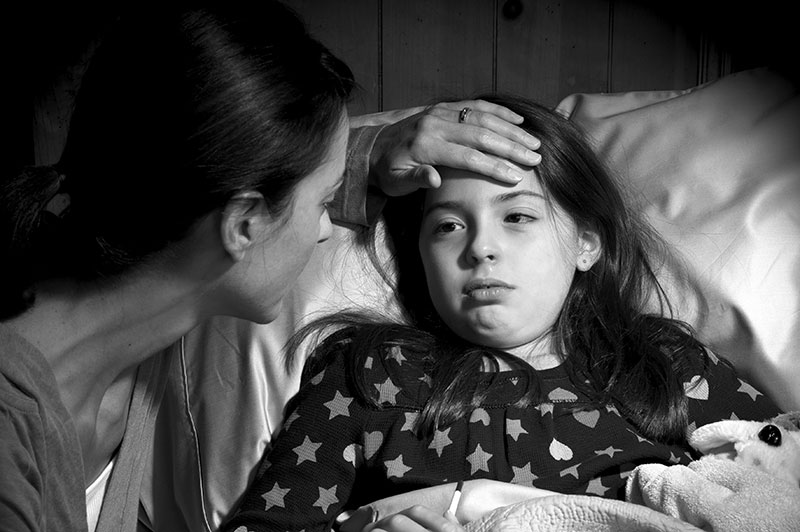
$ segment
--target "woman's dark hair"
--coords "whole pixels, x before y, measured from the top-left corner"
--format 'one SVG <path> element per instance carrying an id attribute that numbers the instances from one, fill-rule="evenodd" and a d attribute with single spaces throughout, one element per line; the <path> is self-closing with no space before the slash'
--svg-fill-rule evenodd
<path id="1" fill-rule="evenodd" d="M 78 92 L 63 156 L 54 168 L 29 168 L 0 182 L 0 244 L 3 250 L 0 320 L 16 315 L 33 304 L 35 282 L 63 276 L 84 280 L 110 279 L 182 239 L 199 219 L 230 201 L 238 193 L 249 190 L 261 192 L 272 214 L 280 216 L 290 205 L 294 187 L 321 164 L 342 121 L 354 80 L 349 68 L 309 35 L 303 23 L 292 10 L 276 2 L 220 2 L 184 10 L 166 5 L 122 13 L 93 56 Z M 56 193 L 69 198 L 69 208 L 57 217 L 44 208 Z"/>
<path id="2" fill-rule="evenodd" d="M 672 318 L 670 305 L 651 265 L 652 258 L 667 251 L 656 234 L 629 208 L 618 184 L 597 157 L 583 134 L 572 122 L 546 108 L 526 100 L 505 96 L 487 95 L 480 98 L 505 106 L 526 118 L 521 127 L 540 139 L 542 162 L 536 169 L 547 199 L 561 207 L 579 226 L 597 231 L 603 248 L 597 263 L 587 272 L 577 271 L 553 330 L 553 343 L 574 385 L 589 395 L 597 405 L 611 402 L 646 436 L 662 441 L 684 441 L 687 424 L 687 405 L 683 384 L 707 366 L 707 352 L 686 324 Z M 469 413 L 488 392 L 476 387 L 485 357 L 503 359 L 536 375 L 535 369 L 501 351 L 468 344 L 449 331 L 435 311 L 429 295 L 418 246 L 424 190 L 405 198 L 390 198 L 385 211 L 387 230 L 391 236 L 398 273 L 396 291 L 412 326 L 382 323 L 355 314 L 319 322 L 300 334 L 337 326 L 315 355 L 324 361 L 326 352 L 348 345 L 353 378 L 365 401 L 378 406 L 373 392 L 359 382 L 363 359 L 385 345 L 401 345 L 416 353 L 428 354 L 435 386 L 419 420 L 418 429 L 426 434 Z M 520 406 L 545 400 L 538 396 L 538 386 L 533 386 Z M 308 370 L 313 373 L 320 362 L 313 358 Z"/>

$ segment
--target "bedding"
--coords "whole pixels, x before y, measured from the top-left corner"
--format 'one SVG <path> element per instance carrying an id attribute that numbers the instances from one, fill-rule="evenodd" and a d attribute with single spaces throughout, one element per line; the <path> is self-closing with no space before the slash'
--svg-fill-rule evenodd
<path id="1" fill-rule="evenodd" d="M 796 86 L 765 68 L 734 74 L 709 84 L 682 91 L 652 91 L 615 94 L 578 94 L 565 97 L 557 109 L 584 128 L 597 149 L 630 191 L 631 197 L 675 250 L 675 260 L 665 261 L 658 273 L 675 306 L 676 315 L 692 324 L 714 351 L 729 358 L 756 387 L 768 393 L 785 410 L 800 410 L 800 299 L 800 103 Z M 154 527 L 171 530 L 214 530 L 235 506 L 250 480 L 266 446 L 282 421 L 282 406 L 297 389 L 300 371 L 286 372 L 280 352 L 286 339 L 301 324 L 317 314 L 367 302 L 386 312 L 399 312 L 389 287 L 377 274 L 359 246 L 354 229 L 336 225 L 332 239 L 320 245 L 286 301 L 281 319 L 266 326 L 220 317 L 186 335 L 169 373 L 169 383 L 157 424 L 151 469 L 173 463 L 171 479 L 154 482 L 152 471 L 146 471 L 141 503 Z M 353 125 L 382 124 L 404 117 L 405 111 L 353 117 Z M 379 240 L 379 256 L 389 261 L 386 244 Z M 576 517 L 584 512 L 577 499 L 571 510 Z"/>

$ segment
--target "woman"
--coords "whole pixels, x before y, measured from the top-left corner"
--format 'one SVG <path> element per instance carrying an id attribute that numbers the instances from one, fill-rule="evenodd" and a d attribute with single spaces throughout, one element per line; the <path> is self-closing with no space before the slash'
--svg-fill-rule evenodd
<path id="1" fill-rule="evenodd" d="M 310 36 L 294 14 L 278 3 L 260 2 L 256 6 L 183 9 L 160 7 L 156 13 L 131 11 L 122 16 L 100 46 L 82 83 L 63 156 L 54 168 L 31 168 L 3 181 L 0 196 L 3 257 L 0 320 L 0 411 L 0 527 L 4 530 L 83 530 L 96 524 L 100 506 L 109 517 L 99 528 L 133 530 L 138 506 L 137 448 L 126 449 L 133 426 L 145 433 L 159 406 L 158 370 L 164 357 L 153 357 L 211 315 L 230 315 L 263 323 L 272 320 L 316 243 L 327 239 L 331 228 L 327 207 L 343 183 L 348 135 L 346 101 L 354 83 L 349 69 Z M 457 124 L 458 108 L 438 107 L 391 129 L 377 131 L 378 139 L 439 139 L 426 154 L 413 149 L 373 155 L 383 170 L 370 176 L 390 192 L 402 192 L 438 178 L 428 167 L 449 155 L 452 140 L 462 149 L 531 155 L 516 142 L 536 143 L 503 119 L 515 115 L 484 102 L 469 102 L 475 110 L 469 124 Z M 491 166 L 501 176 L 509 171 L 492 158 L 466 158 L 465 166 Z M 490 130 L 493 146 L 472 140 L 484 128 Z M 113 497 L 105 496 L 108 483 L 128 486 Z M 350 176 L 347 185 L 357 191 L 359 176 Z M 420 179 L 409 187 L 401 180 L 409 175 Z M 369 160 L 370 155 L 352 156 L 352 160 Z"/>

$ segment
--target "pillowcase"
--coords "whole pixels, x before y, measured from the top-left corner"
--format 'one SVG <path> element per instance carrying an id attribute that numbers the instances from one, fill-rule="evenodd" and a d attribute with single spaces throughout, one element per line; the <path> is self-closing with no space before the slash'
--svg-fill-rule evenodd
<path id="1" fill-rule="evenodd" d="M 557 109 L 584 128 L 601 156 L 618 175 L 649 220 L 676 252 L 677 262 L 664 265 L 660 274 L 678 317 L 690 323 L 711 349 L 731 360 L 743 376 L 770 396 L 786 411 L 800 408 L 800 261 L 800 97 L 796 86 L 765 68 L 736 73 L 706 85 L 684 91 L 571 95 L 560 103 Z"/>

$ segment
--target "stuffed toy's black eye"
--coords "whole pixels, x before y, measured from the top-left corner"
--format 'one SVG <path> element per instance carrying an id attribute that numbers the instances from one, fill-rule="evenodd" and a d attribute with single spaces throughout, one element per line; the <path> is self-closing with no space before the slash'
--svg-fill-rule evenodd
<path id="1" fill-rule="evenodd" d="M 768 424 L 759 431 L 758 435 L 759 439 L 764 442 L 771 446 L 777 447 L 781 445 L 781 434 L 780 430 L 776 425 Z"/>

